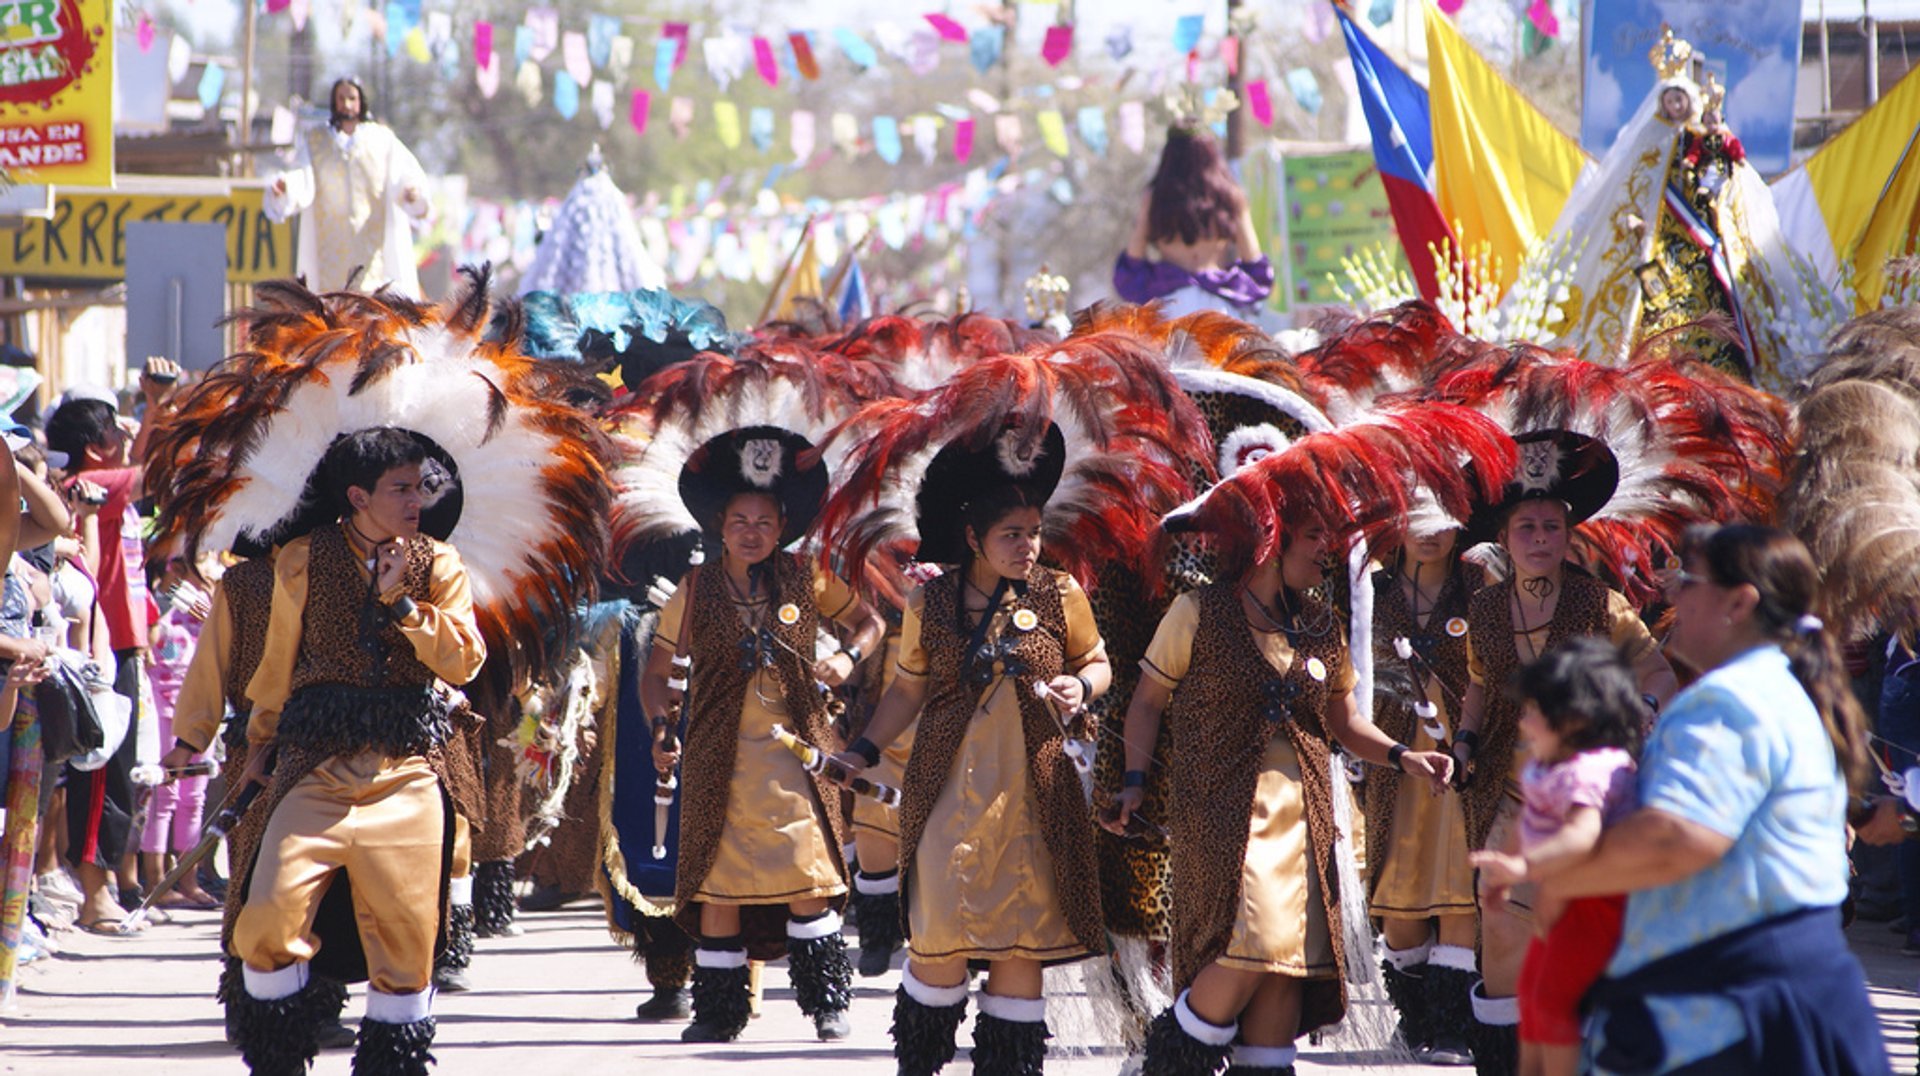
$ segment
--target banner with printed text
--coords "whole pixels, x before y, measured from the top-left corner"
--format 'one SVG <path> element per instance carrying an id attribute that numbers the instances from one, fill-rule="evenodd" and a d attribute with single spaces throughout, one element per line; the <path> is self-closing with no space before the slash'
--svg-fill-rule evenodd
<path id="1" fill-rule="evenodd" d="M 0 0 L 0 175 L 10 184 L 111 185 L 113 174 L 113 55 L 112 11 L 109 0 Z"/>
<path id="2" fill-rule="evenodd" d="M 268 221 L 262 209 L 263 189 L 237 186 L 227 195 L 188 195 L 128 194 L 105 190 L 59 189 L 50 218 L 28 221 L 17 230 L 0 234 L 0 275 L 48 278 L 123 280 L 126 274 L 126 225 L 131 222 L 144 221 L 218 224 L 226 229 L 227 281 L 250 284 L 295 274 L 290 225 Z"/>
<path id="3" fill-rule="evenodd" d="M 1390 252 L 1396 262 L 1403 261 L 1386 193 L 1370 148 L 1332 152 L 1287 154 L 1282 158 L 1286 247 L 1285 253 L 1289 307 L 1339 302 L 1333 283 L 1342 272 L 1342 261 L 1375 247 Z"/>

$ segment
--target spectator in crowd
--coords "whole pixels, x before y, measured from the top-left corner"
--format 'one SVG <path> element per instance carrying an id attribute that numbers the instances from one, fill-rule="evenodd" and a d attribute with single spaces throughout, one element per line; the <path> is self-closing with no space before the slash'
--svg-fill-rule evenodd
<path id="1" fill-rule="evenodd" d="M 1666 1073 L 1705 1062 L 1701 1070 L 1784 1074 L 1890 1073 L 1861 968 L 1841 932 L 1839 905 L 1847 897 L 1846 816 L 1850 782 L 1859 788 L 1870 771 L 1865 717 L 1849 686 L 1836 640 L 1816 618 L 1819 572 L 1800 541 L 1772 528 L 1737 524 L 1690 533 L 1681 567 L 1666 582 L 1674 617 L 1666 646 L 1704 675 L 1674 699 L 1656 723 L 1640 763 L 1639 809 L 1606 831 L 1593 855 L 1543 881 L 1535 911 L 1537 930 L 1550 930 L 1571 899 L 1629 893 L 1620 949 L 1591 996 L 1597 1025 L 1588 1038 L 1598 1072 Z"/>
<path id="2" fill-rule="evenodd" d="M 156 599 L 162 611 L 149 633 L 148 666 L 160 744 L 174 744 L 173 719 L 176 703 L 204 623 L 212 607 L 205 577 L 182 557 L 169 558 L 159 581 Z M 154 789 L 141 846 L 147 878 L 156 880 L 165 873 L 167 855 L 188 850 L 198 841 L 209 779 L 206 774 L 174 775 Z M 188 876 L 155 902 L 161 907 L 215 908 L 220 904 L 200 887 L 196 879 Z M 205 762 L 208 756 L 203 751 L 186 760 L 190 763 Z"/>
<path id="3" fill-rule="evenodd" d="M 113 758 L 99 770 L 67 773 L 67 823 L 70 852 L 86 899 L 77 924 L 96 933 L 115 933 L 120 915 L 109 885 L 108 872 L 121 869 L 121 904 L 136 900 L 134 880 L 122 861 L 129 852 L 135 797 L 131 773 L 138 736 L 140 663 L 148 625 L 143 551 L 135 502 L 144 495 L 143 470 L 137 465 L 144 455 L 146 432 L 131 433 L 122 425 L 111 397 L 73 390 L 47 420 L 48 448 L 65 456 L 67 475 L 96 485 L 104 494 L 97 518 L 97 543 L 87 551 L 113 657 L 113 689 L 134 704 L 134 725 Z M 180 369 L 164 359 L 149 359 L 139 381 L 150 420 L 164 409 Z"/>

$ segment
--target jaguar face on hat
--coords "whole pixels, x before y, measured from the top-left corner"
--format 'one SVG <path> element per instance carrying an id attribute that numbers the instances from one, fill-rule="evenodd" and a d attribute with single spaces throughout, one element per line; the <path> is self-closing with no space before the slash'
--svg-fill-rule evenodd
<path id="1" fill-rule="evenodd" d="M 767 495 L 778 505 L 781 517 L 780 549 L 791 545 L 809 532 L 827 493 L 828 470 L 807 438 L 787 429 L 762 425 L 729 430 L 705 442 L 687 459 L 679 478 L 679 493 L 687 508 L 711 539 L 721 539 L 722 516 L 735 496 L 750 493 Z"/>
<path id="2" fill-rule="evenodd" d="M 942 447 L 928 466 L 915 501 L 920 543 L 917 559 L 924 563 L 959 564 L 966 558 L 965 521 L 969 505 L 998 487 L 1020 485 L 1031 503 L 1044 505 L 1060 482 L 1067 456 L 1064 436 L 1058 425 L 1050 422 L 1043 428 L 1006 427 L 978 446 L 960 438 Z"/>
<path id="3" fill-rule="evenodd" d="M 1508 517 L 1523 503 L 1538 500 L 1557 501 L 1567 508 L 1567 527 L 1577 526 L 1600 512 L 1612 498 L 1620 480 L 1619 463 L 1611 450 L 1597 439 L 1568 430 L 1546 429 L 1519 434 L 1513 439 L 1518 451 L 1518 465 L 1500 500 L 1475 512 L 1468 529 L 1474 541 L 1496 540 Z"/>

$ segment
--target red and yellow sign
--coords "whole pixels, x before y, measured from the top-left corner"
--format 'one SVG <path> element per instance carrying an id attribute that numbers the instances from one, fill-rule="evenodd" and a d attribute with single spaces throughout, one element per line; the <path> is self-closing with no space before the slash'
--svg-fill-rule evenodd
<path id="1" fill-rule="evenodd" d="M 113 56 L 112 11 L 109 0 L 0 0 L 0 175 L 11 183 L 108 186 L 113 178 Z"/>

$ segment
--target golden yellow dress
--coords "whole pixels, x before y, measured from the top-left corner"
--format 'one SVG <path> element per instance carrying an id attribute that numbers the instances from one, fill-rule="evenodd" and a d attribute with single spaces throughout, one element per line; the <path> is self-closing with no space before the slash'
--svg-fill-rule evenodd
<path id="1" fill-rule="evenodd" d="M 1216 962 L 1227 968 L 1302 978 L 1330 977 L 1338 972 L 1317 872 L 1313 869 L 1297 752 L 1283 733 L 1271 736 L 1262 758 L 1249 824 L 1249 836 L 1241 881 L 1241 899 L 1226 952 Z M 1190 669 L 1192 648 L 1201 608 L 1197 594 L 1190 593 L 1175 599 L 1141 662 L 1142 672 L 1172 692 Z M 1295 654 L 1284 633 L 1250 632 L 1265 659 L 1283 676 L 1291 669 Z M 1341 663 L 1333 688 L 1335 698 L 1352 690 L 1356 679 L 1349 663 Z"/>
<path id="2" fill-rule="evenodd" d="M 847 892 L 812 803 L 810 778 L 792 752 L 773 738 L 771 728 L 777 724 L 793 727 L 776 673 L 768 668 L 755 673 L 744 699 L 724 829 L 712 866 L 696 895 L 699 901 L 720 905 L 749 905 L 781 903 L 836 896 Z M 816 609 L 827 620 L 846 615 L 857 600 L 849 587 L 838 577 L 815 571 L 812 589 Z M 654 645 L 676 649 L 691 588 L 682 585 L 661 611 Z M 734 600 L 743 624 L 757 623 L 770 599 L 764 597 L 751 601 Z"/>
<path id="3" fill-rule="evenodd" d="M 909 904 L 910 954 L 919 961 L 939 961 L 960 957 L 985 960 L 1017 958 L 1051 962 L 1085 954 L 1062 911 L 1052 858 L 1038 823 L 1017 692 L 1025 687 L 1005 677 L 997 674 L 980 695 L 979 704 L 916 850 Z M 1101 641 L 1089 601 L 1076 583 L 1062 576 L 1061 599 L 1067 625 L 1067 673 L 1075 673 L 1101 655 Z M 903 618 L 896 676 L 924 680 L 930 667 L 921 636 L 922 608 L 916 591 Z M 997 640 L 1008 619 L 1001 615 L 987 642 Z"/>
<path id="4" fill-rule="evenodd" d="M 1386 847 L 1368 852 L 1380 866 L 1370 905 L 1370 915 L 1384 919 L 1424 920 L 1437 915 L 1473 915 L 1476 906 L 1473 872 L 1468 856 L 1465 814 L 1460 796 L 1453 790 L 1437 797 L 1425 782 L 1401 779 L 1397 787 Z M 1444 691 L 1436 679 L 1427 676 L 1427 700 L 1438 709 L 1443 728 L 1453 728 L 1454 716 L 1449 713 Z M 1437 751 L 1443 748 L 1424 730 L 1425 722 L 1417 721 L 1408 746 L 1415 751 Z"/>

